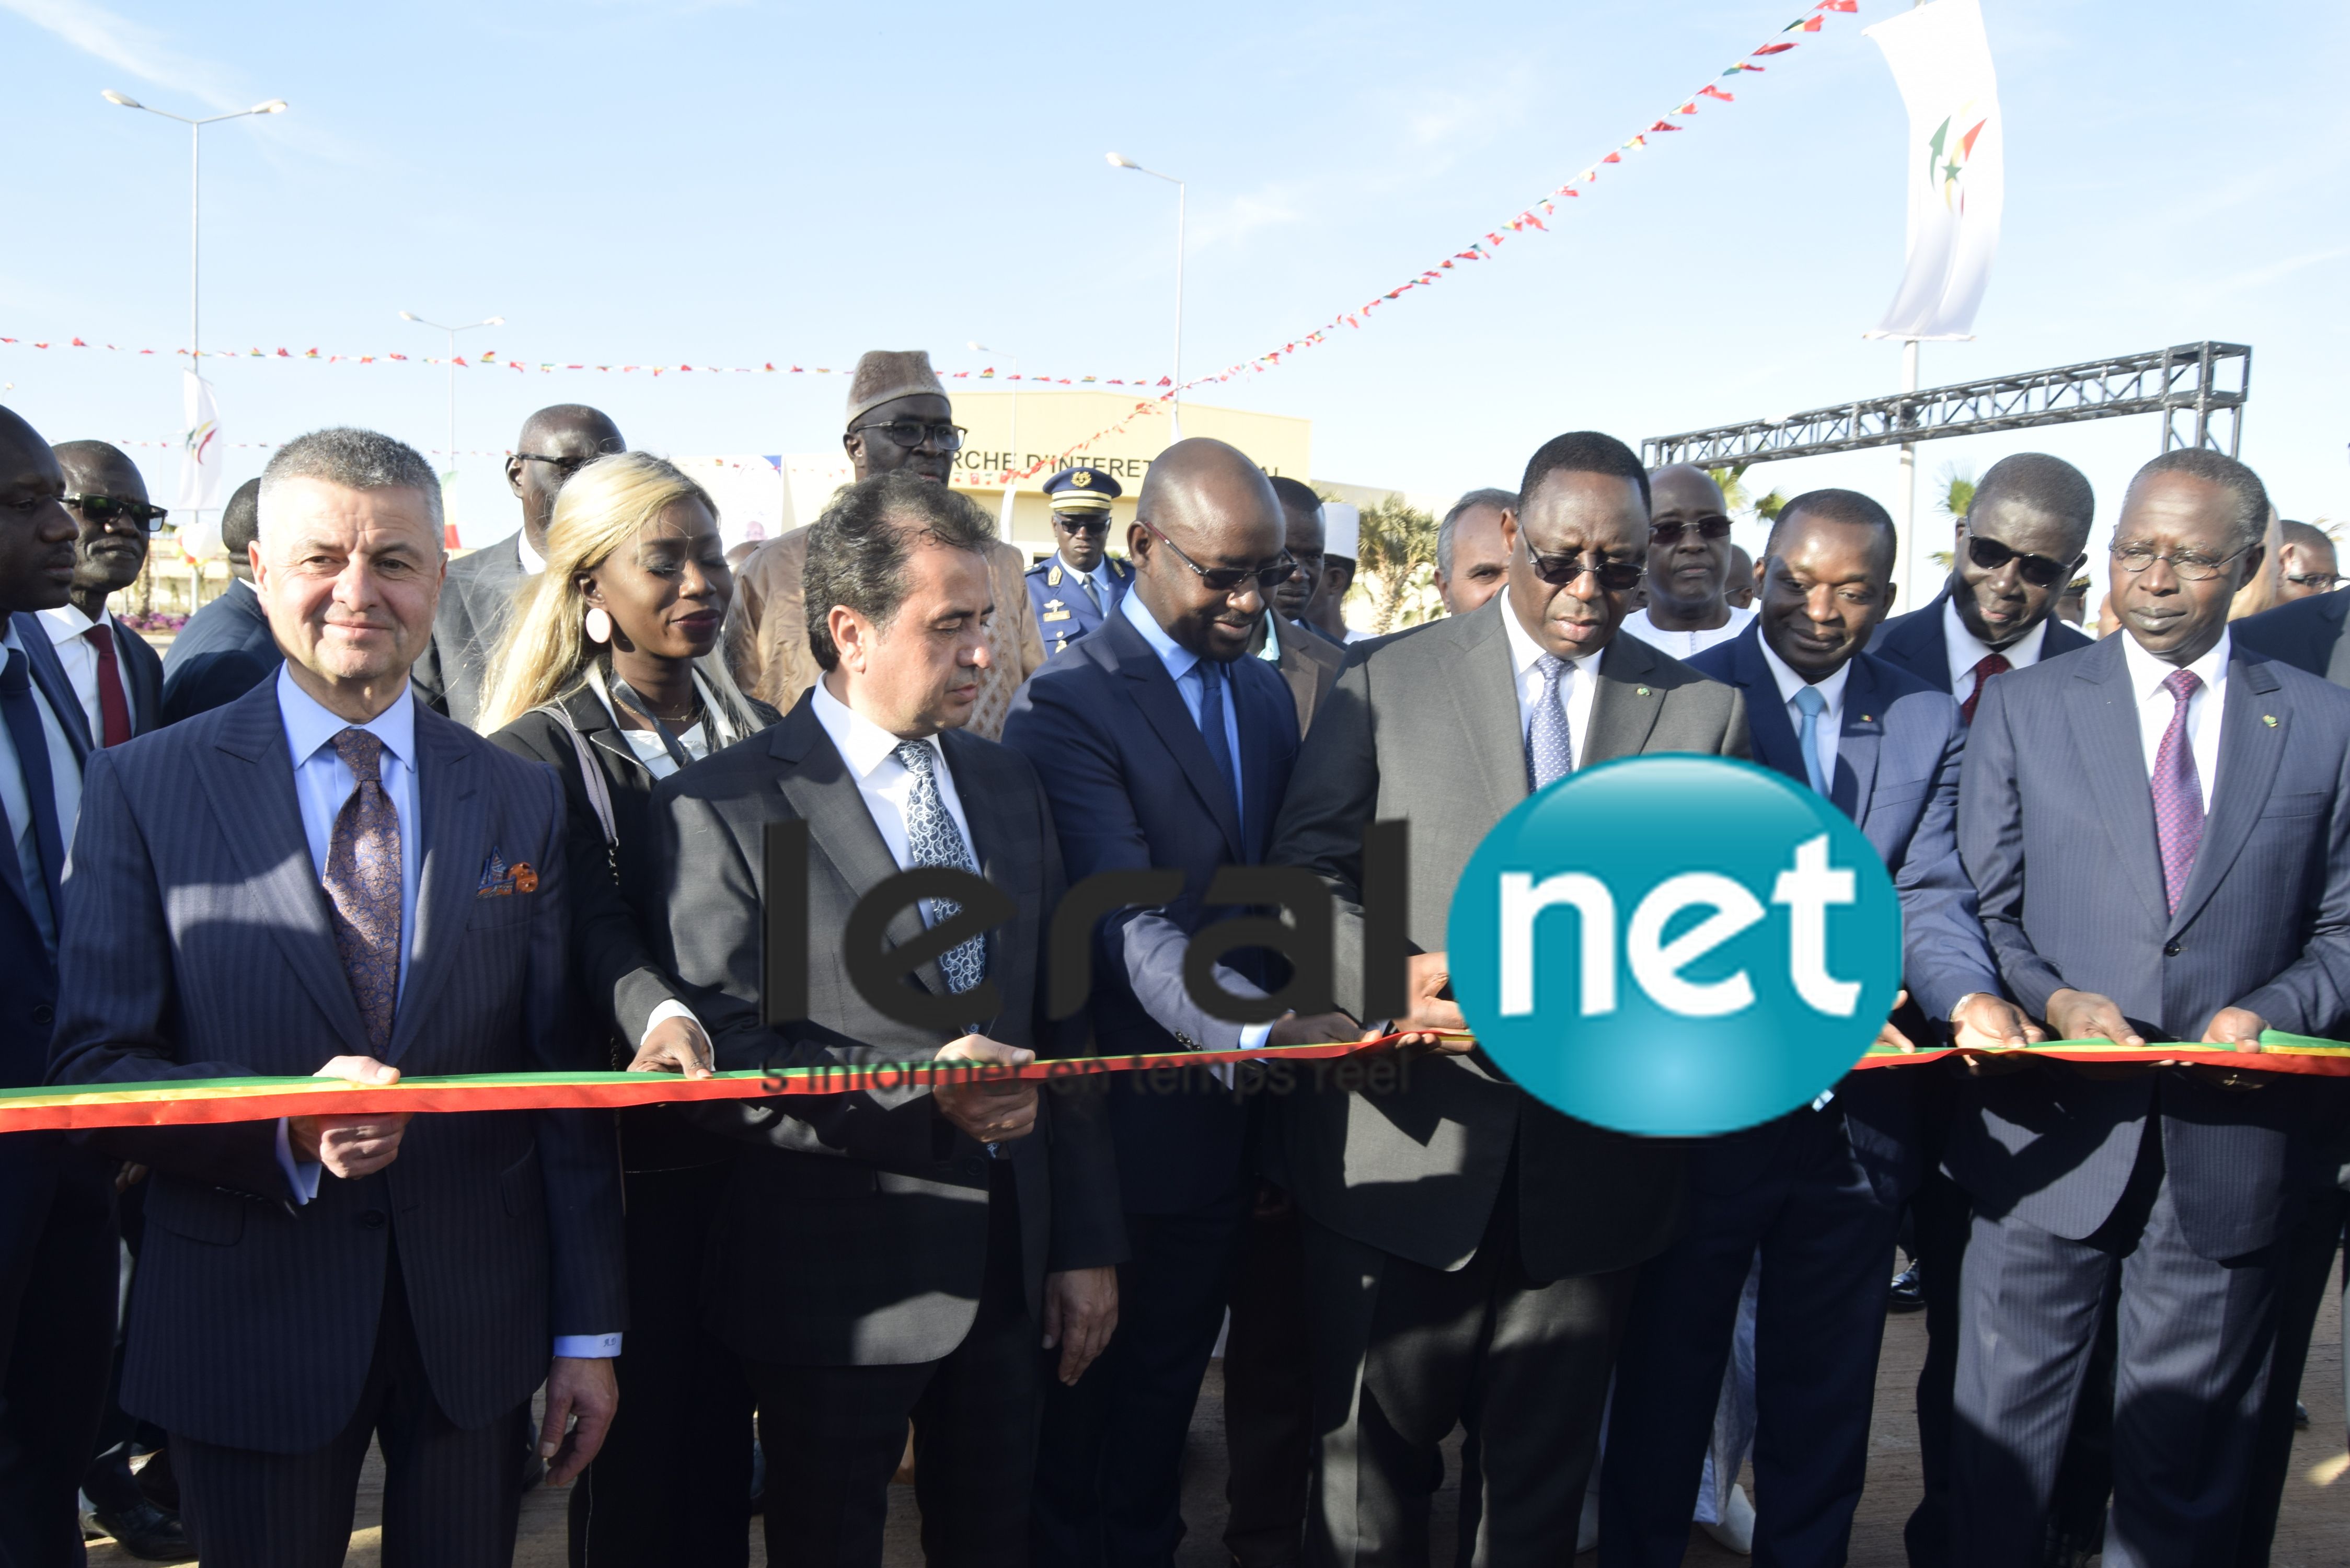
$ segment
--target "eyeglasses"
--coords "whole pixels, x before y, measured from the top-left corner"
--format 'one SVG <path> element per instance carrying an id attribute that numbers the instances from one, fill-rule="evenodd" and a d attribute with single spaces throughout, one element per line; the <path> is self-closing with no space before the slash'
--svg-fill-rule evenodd
<path id="1" fill-rule="evenodd" d="M 950 423 L 936 423 L 916 421 L 899 421 L 883 423 L 851 426 L 851 431 L 879 431 L 901 448 L 914 450 L 930 443 L 939 451 L 948 452 L 959 451 L 967 433 L 964 428 Z"/>
<path id="2" fill-rule="evenodd" d="M 2143 544 L 2111 549 L 2111 559 L 2121 570 L 2133 575 L 2143 573 L 2158 560 L 2168 561 L 2173 572 L 2180 580 L 2190 582 L 2207 580 L 2217 576 L 2225 565 L 2253 546 L 2248 545 L 2216 558 L 2196 552 L 2178 551 L 2159 554 Z"/>
<path id="3" fill-rule="evenodd" d="M 2344 580 L 2341 575 L 2331 573 L 2308 573 L 2304 574 L 2286 574 L 2283 580 L 2320 592 L 2331 592 L 2336 589 Z"/>
<path id="4" fill-rule="evenodd" d="M 1677 545 L 1690 527 L 1693 526 L 1701 539 L 1711 542 L 1726 539 L 1731 532 L 1731 524 L 1728 518 L 1717 515 L 1700 518 L 1692 524 L 1678 521 L 1652 524 L 1650 536 L 1652 544 L 1669 545 Z"/>
<path id="5" fill-rule="evenodd" d="M 1204 587 L 1215 593 L 1231 594 L 1252 583 L 1261 590 L 1269 590 L 1294 576 L 1297 568 L 1295 561 L 1287 558 L 1264 568 L 1223 567 L 1207 568 L 1191 560 L 1171 539 L 1147 520 L 1137 518 L 1144 528 L 1200 577 Z"/>
<path id="6" fill-rule="evenodd" d="M 1056 512 L 1053 514 L 1055 524 L 1066 532 L 1075 534 L 1097 534 L 1106 535 L 1109 524 L 1107 514 L 1082 514 Z"/>
<path id="7" fill-rule="evenodd" d="M 562 457 L 544 454 L 515 453 L 516 461 L 546 463 L 555 469 L 559 477 L 558 483 L 566 483 L 586 466 L 608 454 L 598 453 L 578 456 Z"/>
<path id="8" fill-rule="evenodd" d="M 2050 557 L 2016 551 L 2000 542 L 1969 533 L 1967 543 L 1969 558 L 1975 566 L 1986 572 L 1997 571 L 2012 561 L 2018 563 L 2019 575 L 2034 587 L 2046 587 L 2066 578 L 2072 565 Z"/>
<path id="9" fill-rule="evenodd" d="M 61 496 L 62 503 L 78 510 L 84 517 L 103 526 L 118 521 L 136 523 L 151 533 L 157 531 L 170 514 L 167 509 L 127 498 L 99 494 Z"/>
<path id="10" fill-rule="evenodd" d="M 1587 563 L 1579 556 L 1545 556 L 1534 553 L 1529 544 L 1526 547 L 1534 574 L 1542 582 L 1554 587 L 1566 587 L 1580 579 L 1586 572 L 1595 576 L 1602 587 L 1610 592 L 1624 592 L 1636 586 L 1645 573 L 1643 563 L 1613 561 L 1596 556 Z"/>

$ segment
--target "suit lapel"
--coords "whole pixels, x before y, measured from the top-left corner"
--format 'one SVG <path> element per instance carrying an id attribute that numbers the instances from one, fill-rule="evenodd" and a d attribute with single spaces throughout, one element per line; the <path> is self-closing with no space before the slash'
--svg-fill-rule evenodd
<path id="1" fill-rule="evenodd" d="M 269 680 L 230 706 L 213 752 L 198 755 L 197 776 L 222 829 L 223 843 L 243 885 L 297 977 L 351 1054 L 368 1054 L 368 1035 L 333 936 L 328 906 L 305 834 L 275 681 Z"/>
<path id="2" fill-rule="evenodd" d="M 1664 701 L 1660 688 L 1646 681 L 1658 669 L 1658 654 L 1638 638 L 1619 631 L 1602 653 L 1590 723 L 1591 734 L 1576 759 L 1576 766 L 1639 754 L 1659 719 Z"/>
<path id="3" fill-rule="evenodd" d="M 1134 684 L 1130 689 L 1138 708 L 1174 757 L 1196 795 L 1215 818 L 1236 860 L 1245 858 L 1243 830 L 1227 787 L 1181 695 L 1160 658 L 1122 614 L 1107 624 L 1099 635 L 1107 639 L 1118 672 Z M 1225 682 L 1228 699 L 1235 683 Z"/>
<path id="4" fill-rule="evenodd" d="M 1832 801 L 1856 825 L 1865 825 L 1885 731 L 1878 686 L 1866 653 L 1854 657 L 1844 691 L 1837 767 L 1831 787 Z"/>
<path id="5" fill-rule="evenodd" d="M 779 774 L 778 786 L 794 813 L 807 824 L 813 846 L 826 857 L 855 898 L 859 898 L 899 871 L 899 866 L 873 820 L 854 776 L 815 713 L 811 694 L 775 728 L 771 753 L 788 764 Z M 896 911 L 884 932 L 891 947 L 900 946 L 919 936 L 925 928 L 919 909 L 910 904 Z M 935 960 L 920 965 L 915 973 L 926 989 L 943 995 L 948 989 Z M 964 799 L 967 816 L 973 807 Z"/>
<path id="6" fill-rule="evenodd" d="M 479 796 L 479 765 L 463 742 L 459 727 L 418 703 L 416 712 L 417 786 L 422 857 L 416 903 L 415 929 L 409 934 L 410 964 L 395 1018 L 390 1050 L 396 1063 L 413 1042 L 463 940 L 467 919 L 490 849 L 511 860 L 509 850 L 522 846 L 496 846 L 488 841 L 488 804 Z"/>
<path id="7" fill-rule="evenodd" d="M 1481 609 L 1417 635 L 1452 639 L 1461 672 L 1446 707 L 1458 731 L 1457 750 L 1470 756 L 1485 791 L 1486 820 L 1498 820 L 1527 797 L 1529 791 L 1524 728 L 1517 700 L 1517 672 L 1501 617 L 1511 613 L 1505 593 L 1496 595 Z"/>
<path id="8" fill-rule="evenodd" d="M 86 711 L 60 664 L 46 622 L 35 614 L 18 612 L 16 628 L 26 652 L 30 676 L 57 721 L 72 752 L 76 771 L 85 768 L 92 744 Z"/>
<path id="9" fill-rule="evenodd" d="M 151 652 L 135 632 L 117 619 L 109 619 L 117 648 L 118 660 L 129 694 L 133 735 L 143 734 L 154 728 L 159 719 L 160 684 L 153 679 L 154 670 L 141 656 Z M 135 653 L 130 644 L 140 641 L 140 648 Z"/>
<path id="10" fill-rule="evenodd" d="M 2171 928 L 2175 932 L 2192 919 L 2224 879 L 2265 810 L 2284 748 L 2290 743 L 2292 713 L 2275 674 L 2264 659 L 2249 659 L 2238 651 L 2230 659 L 2227 700 L 2222 716 L 2216 784 L 2227 784 L 2212 797 L 2200 845 Z"/>
<path id="11" fill-rule="evenodd" d="M 1943 607 L 1948 598 L 1947 589 L 1922 610 L 1906 619 L 1908 624 L 1897 628 L 1897 635 L 1887 639 L 1888 649 L 1899 655 L 1898 661 L 1943 691 L 1951 691 L 1948 648 L 1945 635 Z"/>
<path id="12" fill-rule="evenodd" d="M 2169 919 L 2149 786 L 2146 774 L 2137 705 L 2117 638 L 2106 639 L 2081 657 L 2067 688 L 2071 706 L 2073 739 L 2083 770 L 2102 805 L 2098 814 L 2125 879 L 2132 886 L 2159 923 Z"/>
<path id="13" fill-rule="evenodd" d="M 2332 631 L 2330 651 L 2325 672 L 2326 679 L 2339 686 L 2350 687 L 2350 638 L 2343 635 L 2345 617 L 2350 617 L 2350 595 L 2326 596 L 2324 602 Z"/>
<path id="14" fill-rule="evenodd" d="M 1797 733 L 1788 717 L 1775 680 L 1760 650 L 1759 632 L 1752 626 L 1731 644 L 1733 680 L 1744 695 L 1752 750 L 1755 762 L 1808 787 L 1808 772 L 1804 765 Z"/>

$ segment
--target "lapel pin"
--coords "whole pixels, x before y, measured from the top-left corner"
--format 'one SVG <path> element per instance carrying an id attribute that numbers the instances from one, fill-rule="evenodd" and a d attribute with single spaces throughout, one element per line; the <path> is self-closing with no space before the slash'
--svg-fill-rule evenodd
<path id="1" fill-rule="evenodd" d="M 1645 685 L 1636 686 L 1636 694 L 1644 698 L 1651 695 L 1651 689 Z"/>
<path id="2" fill-rule="evenodd" d="M 1873 716 L 1866 713 L 1860 715 L 1860 722 L 1865 724 L 1874 722 Z"/>
<path id="3" fill-rule="evenodd" d="M 2262 714 L 2262 721 L 2265 725 L 2271 728 L 2275 728 L 2279 722 L 2275 716 L 2271 714 Z"/>

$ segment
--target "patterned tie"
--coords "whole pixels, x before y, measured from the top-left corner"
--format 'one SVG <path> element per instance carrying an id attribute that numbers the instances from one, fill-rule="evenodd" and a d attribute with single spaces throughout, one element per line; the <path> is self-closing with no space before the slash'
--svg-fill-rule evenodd
<path id="1" fill-rule="evenodd" d="M 26 893 L 46 945 L 54 951 L 66 846 L 57 815 L 54 782 L 38 700 L 33 692 L 28 655 L 8 648 L 0 665 L 0 720 L 4 720 L 17 756 L 21 777 L 31 805 L 31 825 L 11 825 L 6 852 L 16 854 L 21 835 L 29 832 L 37 856 L 39 877 L 27 879 Z"/>
<path id="2" fill-rule="evenodd" d="M 1536 668 L 1543 677 L 1543 688 L 1534 704 L 1527 734 L 1527 761 L 1530 788 L 1536 791 L 1571 772 L 1574 766 L 1574 743 L 1565 707 L 1567 692 L 1563 688 L 1573 677 L 1573 666 L 1557 656 L 1545 653 L 1537 658 Z"/>
<path id="3" fill-rule="evenodd" d="M 99 683 L 102 726 L 101 746 L 113 748 L 131 737 L 131 723 L 120 673 L 118 653 L 110 623 L 102 622 L 82 634 L 96 649 L 99 667 Z"/>
<path id="4" fill-rule="evenodd" d="M 1225 722 L 1225 685 L 1228 674 L 1222 664 L 1202 659 L 1193 666 L 1201 683 L 1201 735 L 1220 775 L 1225 781 L 1237 814 L 1241 797 L 1236 764 Z"/>
<path id="5" fill-rule="evenodd" d="M 1832 793 L 1824 774 L 1817 744 L 1820 721 L 1825 707 L 1825 699 L 1815 687 L 1806 684 L 1797 691 L 1792 701 L 1802 715 L 1798 741 L 1808 784 L 1817 794 L 1827 796 Z"/>
<path id="6" fill-rule="evenodd" d="M 2178 670 L 2161 683 L 2175 698 L 2174 712 L 2159 743 L 2151 779 L 2152 798 L 2169 911 L 2175 914 L 2186 890 L 2204 827 L 2204 801 L 2195 758 L 2187 732 L 2190 699 L 2202 682 L 2192 670 Z"/>
<path id="7" fill-rule="evenodd" d="M 910 775 L 910 784 L 904 815 L 910 859 L 914 867 L 943 867 L 978 874 L 976 864 L 951 815 L 943 805 L 933 769 L 936 754 L 928 742 L 901 742 L 894 753 Z M 974 936 L 957 945 L 940 958 L 941 971 L 951 993 L 962 993 L 978 986 L 985 976 L 986 956 L 984 936 Z M 951 899 L 930 900 L 932 924 L 942 923 L 961 912 L 961 905 Z"/>
<path id="8" fill-rule="evenodd" d="M 1994 652 L 1986 656 L 1973 667 L 1974 684 L 1968 697 L 1960 706 L 1962 724 L 1970 726 L 1986 684 L 1992 676 L 2009 671 L 2013 667 L 2003 655 Z"/>
<path id="9" fill-rule="evenodd" d="M 381 1059 L 389 1048 L 398 990 L 401 938 L 402 853 L 396 809 L 381 784 L 380 766 L 384 742 L 368 731 L 347 727 L 333 739 L 333 747 L 357 780 L 357 787 L 338 810 L 333 825 L 323 884 L 332 906 L 334 930 L 338 951 L 367 1030 L 370 1054 Z"/>

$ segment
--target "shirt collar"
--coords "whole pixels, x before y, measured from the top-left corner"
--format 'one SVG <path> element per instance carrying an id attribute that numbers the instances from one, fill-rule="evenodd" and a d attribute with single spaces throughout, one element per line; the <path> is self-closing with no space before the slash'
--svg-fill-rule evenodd
<path id="1" fill-rule="evenodd" d="M 894 757 L 901 739 L 855 711 L 832 694 L 826 680 L 820 677 L 812 690 L 815 714 L 844 760 L 860 780 L 868 778 L 883 762 Z M 943 761 L 943 753 L 936 734 L 922 741 Z"/>
<path id="2" fill-rule="evenodd" d="M 1514 673 L 1521 677 L 1533 668 L 1546 651 L 1520 621 L 1514 607 L 1504 597 L 1500 611 L 1511 651 Z M 1581 670 L 1596 671 L 1598 660 L 1606 651 L 1605 645 L 1591 654 L 1573 657 L 1568 661 Z M 1619 627 L 1618 635 L 1627 635 Z"/>
<path id="3" fill-rule="evenodd" d="M 1065 556 L 1061 556 L 1056 552 L 1055 559 L 1064 572 L 1082 582 L 1090 580 L 1094 574 L 1080 570 L 1069 563 Z"/>
<path id="4" fill-rule="evenodd" d="M 1263 643 L 1257 656 L 1264 661 L 1277 664 L 1281 657 L 1281 643 L 1278 629 L 1281 618 L 1269 605 L 1265 611 L 1265 635 Z"/>
<path id="5" fill-rule="evenodd" d="M 546 562 L 539 553 L 532 547 L 525 529 L 518 529 L 515 535 L 520 563 L 525 575 L 537 576 L 545 569 Z"/>
<path id="6" fill-rule="evenodd" d="M 2143 649 L 2126 626 L 2118 635 L 2124 639 L 2124 656 L 2133 691 L 2142 704 L 2162 691 L 2163 682 L 2180 667 L 2169 663 Z M 2186 668 L 2199 677 L 2204 691 L 2215 691 L 2223 681 L 2231 649 L 2231 636 L 2224 628 L 2220 639 L 2202 656 Z"/>
<path id="7" fill-rule="evenodd" d="M 1970 670 L 1983 659 L 1997 653 L 2007 659 L 2012 669 L 2024 668 L 2037 662 L 2042 654 L 2048 623 L 2047 616 L 2027 631 L 2005 646 L 1995 649 L 1978 639 L 1967 628 L 1956 607 L 1954 596 L 1944 596 L 1942 619 L 1946 643 L 1953 657 L 1953 664 Z"/>
<path id="8" fill-rule="evenodd" d="M 91 629 L 106 622 L 92 620 L 78 607 L 69 602 L 64 605 L 43 610 L 38 613 L 53 642 L 61 644 L 84 636 Z"/>
<path id="9" fill-rule="evenodd" d="M 416 759 L 414 741 L 415 714 L 412 690 L 404 685 L 392 705 L 364 724 L 355 726 L 319 703 L 295 681 L 288 668 L 281 666 L 276 683 L 276 698 L 296 768 L 301 767 L 345 729 L 358 727 L 373 734 L 400 760 L 413 769 Z"/>
<path id="10" fill-rule="evenodd" d="M 1196 654 L 1180 645 L 1160 627 L 1138 593 L 1128 592 L 1119 601 L 1119 609 L 1150 646 L 1172 679 L 1180 681 L 1200 661 Z"/>
<path id="11" fill-rule="evenodd" d="M 1852 668 L 1849 659 L 1832 674 L 1816 682 L 1808 682 L 1771 649 L 1767 641 L 1758 636 L 1756 642 L 1773 678 L 1783 703 L 1792 704 L 1797 692 L 1807 685 L 1818 691 L 1825 703 L 1824 713 L 1840 713 L 1842 699 Z"/>

